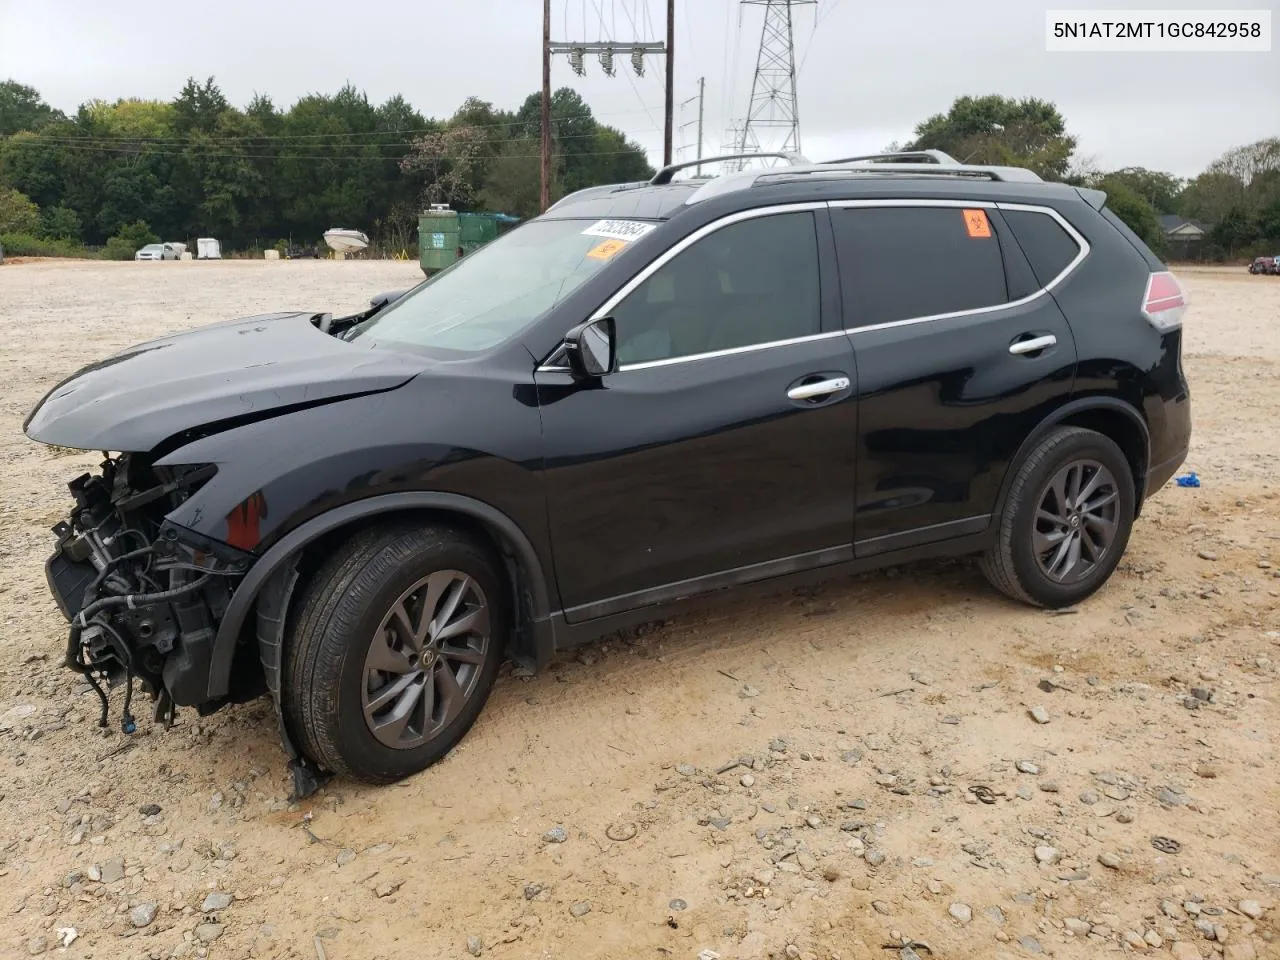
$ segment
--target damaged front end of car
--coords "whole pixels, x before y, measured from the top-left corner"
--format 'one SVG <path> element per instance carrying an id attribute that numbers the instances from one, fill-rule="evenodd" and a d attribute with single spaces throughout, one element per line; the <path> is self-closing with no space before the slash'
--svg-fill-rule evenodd
<path id="1" fill-rule="evenodd" d="M 46 564 L 46 579 L 59 608 L 70 624 L 65 664 L 83 675 L 98 694 L 102 704 L 101 726 L 107 724 L 108 704 L 106 689 L 123 684 L 126 691 L 120 729 L 131 734 L 137 724 L 129 709 L 135 680 L 153 698 L 156 721 L 171 723 L 177 705 L 192 705 L 204 714 L 223 704 L 205 701 L 207 664 L 219 622 L 253 556 L 228 545 L 208 540 L 167 521 L 165 516 L 188 499 L 217 472 L 215 465 L 152 466 L 145 455 L 125 453 L 114 457 L 106 455 L 97 474 L 84 474 L 67 484 L 74 502 L 67 518 L 52 528 L 58 542 Z M 249 688 L 233 691 L 224 702 L 253 698 L 263 691 Z"/>

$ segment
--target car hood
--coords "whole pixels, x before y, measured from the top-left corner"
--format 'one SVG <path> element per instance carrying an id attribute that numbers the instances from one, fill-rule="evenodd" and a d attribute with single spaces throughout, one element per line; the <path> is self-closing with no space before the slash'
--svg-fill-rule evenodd
<path id="1" fill-rule="evenodd" d="M 77 371 L 47 393 L 28 416 L 23 429 L 35 441 L 72 448 L 126 452 L 148 452 L 168 439 L 190 431 L 236 425 L 289 410 L 402 386 L 424 369 L 423 358 L 346 343 L 320 331 L 311 321 L 312 313 L 276 313 L 229 321 L 137 345 Z"/>

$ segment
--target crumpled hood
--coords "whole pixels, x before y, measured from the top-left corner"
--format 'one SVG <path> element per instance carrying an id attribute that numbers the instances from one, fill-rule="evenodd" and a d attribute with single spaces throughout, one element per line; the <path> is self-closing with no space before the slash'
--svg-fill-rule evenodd
<path id="1" fill-rule="evenodd" d="M 177 434 L 224 421 L 239 422 L 280 410 L 395 388 L 409 381 L 429 363 L 421 358 L 350 344 L 323 333 L 311 323 L 312 313 L 276 313 L 229 321 L 137 345 L 77 371 L 48 392 L 25 420 L 24 433 L 39 442 L 81 449 L 144 453 Z"/>

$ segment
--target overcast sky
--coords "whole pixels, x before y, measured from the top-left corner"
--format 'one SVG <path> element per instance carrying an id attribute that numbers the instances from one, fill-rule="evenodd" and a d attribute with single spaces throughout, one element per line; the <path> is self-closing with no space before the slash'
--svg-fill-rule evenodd
<path id="1" fill-rule="evenodd" d="M 1192 177 L 1228 148 L 1280 133 L 1280 53 L 1194 54 L 1085 54 L 1044 52 L 1044 5 L 1020 0 L 915 3 L 898 0 L 824 0 L 794 9 L 802 147 L 813 160 L 880 149 L 964 93 L 1035 96 L 1055 101 L 1080 142 L 1078 153 L 1105 169 L 1136 164 Z M 214 76 L 229 99 L 242 107 L 256 91 L 285 106 L 306 92 L 332 92 L 348 80 L 377 102 L 399 92 L 428 116 L 446 117 L 470 94 L 511 108 L 540 87 L 541 4 L 536 0 L 305 0 L 237 0 L 107 3 L 97 0 L 0 0 L 0 74 L 34 86 L 55 106 L 72 112 L 86 98 L 173 98 L 187 76 Z M 696 96 L 698 76 L 706 76 L 704 152 L 719 152 L 730 119 L 742 116 L 748 97 L 764 9 L 731 0 L 676 0 L 676 103 Z M 601 120 L 620 128 L 661 161 L 662 63 L 655 58 L 641 80 L 623 69 L 608 79 L 590 58 L 586 77 L 576 77 L 563 57 L 553 65 L 553 85 L 577 88 Z M 553 39 L 634 39 L 633 18 L 647 39 L 663 39 L 665 0 L 553 0 Z M 677 113 L 677 143 L 690 158 L 695 140 L 696 103 Z M 1197 1 L 1197 8 L 1257 7 L 1275 9 L 1275 0 Z M 1093 8 L 1152 7 L 1135 1 L 1120 4 L 1089 0 L 1076 6 Z"/>

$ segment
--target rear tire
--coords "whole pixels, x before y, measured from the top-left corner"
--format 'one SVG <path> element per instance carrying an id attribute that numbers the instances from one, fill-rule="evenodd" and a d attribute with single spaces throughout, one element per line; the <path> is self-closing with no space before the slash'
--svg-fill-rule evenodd
<path id="1" fill-rule="evenodd" d="M 1116 442 L 1098 432 L 1076 427 L 1059 427 L 1042 439 L 1018 466 L 1000 519 L 996 541 L 979 563 L 991 584 L 1010 597 L 1033 605 L 1055 609 L 1078 604 L 1099 589 L 1112 575 L 1127 546 L 1135 512 L 1135 487 L 1130 465 Z"/>
<path id="2" fill-rule="evenodd" d="M 287 723 L 304 753 L 325 770 L 380 784 L 396 781 L 431 766 L 457 744 L 475 722 L 493 686 L 504 652 L 508 626 L 506 590 L 491 552 L 469 535 L 448 527 L 392 526 L 361 533 L 346 542 L 308 582 L 288 629 L 281 695 Z"/>

